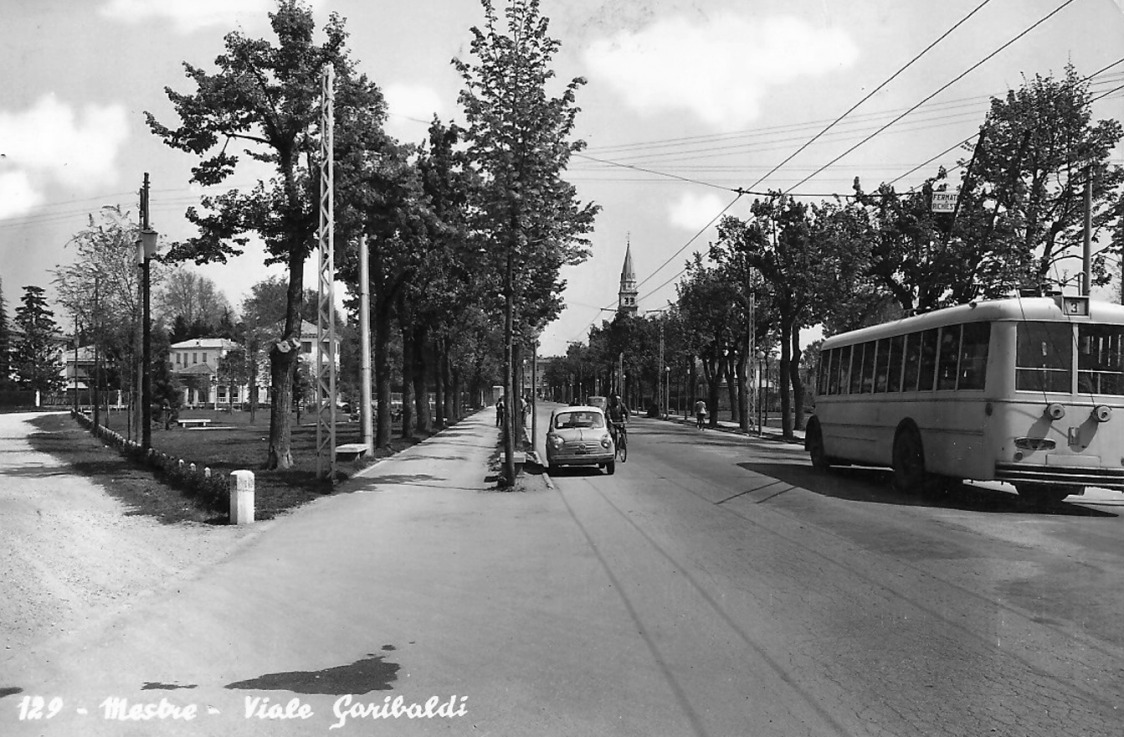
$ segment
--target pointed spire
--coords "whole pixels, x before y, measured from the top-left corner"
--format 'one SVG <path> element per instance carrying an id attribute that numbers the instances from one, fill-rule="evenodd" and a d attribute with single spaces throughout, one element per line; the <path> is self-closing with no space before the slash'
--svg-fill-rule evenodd
<path id="1" fill-rule="evenodd" d="M 637 309 L 637 296 L 636 279 L 631 254 L 630 232 L 626 240 L 626 252 L 621 274 L 618 307 L 619 312 L 635 313 Z"/>
<path id="2" fill-rule="evenodd" d="M 626 253 L 621 276 L 622 282 L 635 282 L 635 276 L 631 254 L 630 233 L 626 237 Z"/>

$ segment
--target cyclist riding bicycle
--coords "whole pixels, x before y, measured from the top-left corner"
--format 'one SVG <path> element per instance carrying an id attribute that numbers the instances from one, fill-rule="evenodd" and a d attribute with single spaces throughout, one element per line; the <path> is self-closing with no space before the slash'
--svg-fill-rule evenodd
<path id="1" fill-rule="evenodd" d="M 629 415 L 629 411 L 621 401 L 619 395 L 613 394 L 611 398 L 606 412 L 615 445 L 619 445 L 618 434 L 624 434 L 627 443 L 627 423 Z"/>

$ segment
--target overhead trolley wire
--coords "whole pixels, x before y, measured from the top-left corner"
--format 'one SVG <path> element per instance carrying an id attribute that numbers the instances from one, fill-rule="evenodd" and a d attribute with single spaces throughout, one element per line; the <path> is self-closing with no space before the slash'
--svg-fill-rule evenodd
<path id="1" fill-rule="evenodd" d="M 918 165 L 887 183 L 892 185 L 922 168 L 929 165 L 950 153 L 954 150 L 967 144 L 975 138 L 977 134 L 973 134 Z M 1089 81 L 1118 65 L 1124 62 L 1124 56 L 1085 77 L 1082 81 Z M 1095 102 L 1123 89 L 1124 85 L 1119 85 L 1090 99 L 1090 102 Z"/>
<path id="2" fill-rule="evenodd" d="M 784 194 L 788 194 L 794 189 L 836 163 L 933 98 L 991 59 L 1074 2 L 1074 0 L 1067 0 L 1046 15 L 980 60 L 910 108 L 821 167 L 815 172 L 807 176 L 785 191 Z"/>
<path id="3" fill-rule="evenodd" d="M 917 54 L 908 62 L 818 133 L 751 185 L 748 189 L 753 189 L 807 148 L 856 109 L 880 91 L 941 42 L 988 4 L 992 0 L 984 0 L 980 4 Z M 880 130 L 880 132 L 900 118 L 896 118 Z M 794 186 L 804 183 L 805 179 Z"/>

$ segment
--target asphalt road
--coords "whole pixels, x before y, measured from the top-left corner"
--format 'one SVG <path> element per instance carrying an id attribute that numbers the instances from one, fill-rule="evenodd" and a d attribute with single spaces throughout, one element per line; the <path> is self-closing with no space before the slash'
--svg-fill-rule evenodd
<path id="1" fill-rule="evenodd" d="M 815 472 L 799 446 L 639 418 L 630 427 L 630 456 L 613 477 L 586 470 L 557 469 L 551 474 L 558 493 L 641 636 L 643 656 L 662 682 L 661 696 L 676 703 L 679 720 L 667 734 L 722 735 L 1120 735 L 1124 721 L 1124 494 L 1103 491 L 1044 510 L 1027 506 L 1009 488 L 966 485 L 937 500 L 904 497 L 891 491 L 887 471 L 842 468 L 826 476 Z"/>
<path id="2" fill-rule="evenodd" d="M 896 497 L 882 472 L 851 470 L 827 477 L 815 475 L 799 447 L 645 419 L 633 424 L 629 460 L 610 477 L 591 470 L 555 473 L 552 489 L 530 483 L 524 493 L 497 492 L 486 474 L 497 435 L 487 412 L 371 467 L 339 493 L 268 524 L 225 559 L 136 602 L 120 615 L 1 662 L 0 735 L 244 735 L 507 735 L 709 737 L 1120 734 L 1124 655 L 1121 495 L 1108 493 L 1045 511 L 1032 510 L 1007 491 L 966 488 L 938 502 Z"/>

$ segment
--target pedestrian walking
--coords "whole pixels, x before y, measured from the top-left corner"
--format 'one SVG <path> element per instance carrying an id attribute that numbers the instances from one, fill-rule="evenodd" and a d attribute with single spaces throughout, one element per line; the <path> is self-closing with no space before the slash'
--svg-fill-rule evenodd
<path id="1" fill-rule="evenodd" d="M 705 424 L 705 420 L 708 414 L 706 404 L 704 400 L 700 399 L 695 404 L 696 425 L 698 429 L 703 429 Z"/>
<path id="2" fill-rule="evenodd" d="M 504 402 L 502 397 L 496 401 L 496 427 L 501 427 L 504 422 Z"/>

